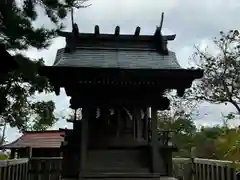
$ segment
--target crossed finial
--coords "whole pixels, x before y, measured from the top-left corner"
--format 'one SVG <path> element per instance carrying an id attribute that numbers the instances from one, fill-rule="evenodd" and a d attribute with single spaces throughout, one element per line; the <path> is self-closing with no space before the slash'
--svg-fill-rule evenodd
<path id="1" fill-rule="evenodd" d="M 162 33 L 161 32 L 163 24 L 164 17 L 164 13 L 162 11 L 161 20 L 159 26 L 156 26 L 156 28 L 155 35 L 159 36 L 160 35 L 161 37 Z"/>
<path id="2" fill-rule="evenodd" d="M 164 17 L 164 13 L 163 11 L 161 16 L 160 27 L 159 25 L 160 32 L 161 32 L 163 24 Z"/>

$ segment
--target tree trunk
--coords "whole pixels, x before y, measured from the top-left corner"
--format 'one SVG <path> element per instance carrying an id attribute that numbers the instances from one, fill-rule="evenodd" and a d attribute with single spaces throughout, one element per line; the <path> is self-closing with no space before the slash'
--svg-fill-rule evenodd
<path id="1" fill-rule="evenodd" d="M 229 102 L 237 109 L 238 113 L 239 115 L 240 113 L 240 107 L 237 102 L 231 99 Z"/>
<path id="2" fill-rule="evenodd" d="M 5 121 L 3 128 L 2 137 L 1 138 L 0 145 L 3 145 L 5 140 L 5 136 L 6 128 L 7 123 Z"/>

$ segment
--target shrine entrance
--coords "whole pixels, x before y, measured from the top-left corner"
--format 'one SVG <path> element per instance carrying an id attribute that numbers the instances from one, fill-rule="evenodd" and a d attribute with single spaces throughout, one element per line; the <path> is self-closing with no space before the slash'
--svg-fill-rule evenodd
<path id="1" fill-rule="evenodd" d="M 147 145 L 148 141 L 147 133 L 148 129 L 146 117 L 136 116 L 138 114 L 132 115 L 126 108 L 122 107 L 117 107 L 110 109 L 98 109 L 92 114 L 100 113 L 96 115 L 100 117 L 93 117 L 89 118 L 89 131 L 88 135 L 89 139 L 89 148 L 100 148 L 129 147 L 134 146 Z"/>
<path id="2" fill-rule="evenodd" d="M 86 161 L 85 173 L 102 172 L 136 172 L 150 172 L 150 154 L 148 144 L 148 140 L 147 136 L 144 136 L 148 130 L 147 126 L 143 126 L 146 121 L 146 117 L 142 117 L 132 116 L 126 108 L 122 107 L 118 107 L 110 109 L 106 108 L 99 109 L 90 114 L 94 114 L 98 113 L 97 117 L 93 117 L 89 118 L 88 147 L 88 155 Z"/>

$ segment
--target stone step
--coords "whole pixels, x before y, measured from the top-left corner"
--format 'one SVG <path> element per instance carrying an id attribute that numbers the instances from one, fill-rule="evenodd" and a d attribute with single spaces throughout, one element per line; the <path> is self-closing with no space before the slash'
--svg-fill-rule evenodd
<path id="1" fill-rule="evenodd" d="M 179 180 L 173 177 L 168 177 L 164 176 L 166 177 L 155 177 L 149 178 L 139 177 L 135 177 L 121 178 L 117 178 L 117 180 L 130 180 L 128 179 L 135 180 Z M 98 179 L 105 180 L 116 180 L 116 178 L 109 177 L 108 179 L 108 177 L 106 178 L 107 177 L 102 178 L 101 176 L 100 178 L 94 177 L 96 178 L 92 177 L 82 177 L 78 178 L 63 178 L 60 180 L 84 180 L 82 179 L 91 180 L 100 180 Z"/>
<path id="2" fill-rule="evenodd" d="M 86 172 L 80 177 L 87 178 L 159 178 L 160 176 L 161 175 L 157 173 L 141 172 L 108 172 L 94 173 L 90 173 Z"/>
<path id="3" fill-rule="evenodd" d="M 86 168 L 92 168 L 103 167 L 110 168 L 114 167 L 131 168 L 137 169 L 140 168 L 148 168 L 148 166 L 146 162 L 144 161 L 144 157 L 146 157 L 147 156 L 140 151 L 138 150 L 94 150 L 88 152 L 88 155 L 86 163 Z"/>
<path id="4" fill-rule="evenodd" d="M 131 167 L 135 166 L 136 167 L 141 167 L 141 165 L 140 162 L 136 161 L 121 161 L 123 160 L 119 161 L 113 161 L 115 160 L 110 161 L 106 161 L 104 160 L 100 161 L 95 160 L 91 161 L 87 161 L 86 166 L 89 167 L 96 166 L 94 167 L 98 166 L 102 166 L 100 167 L 104 166 L 111 167 L 113 166 L 116 167 L 114 166 L 119 167 L 124 166 Z M 145 167 L 144 164 L 142 166 Z"/>
<path id="5" fill-rule="evenodd" d="M 130 180 L 128 179 L 135 180 L 177 180 L 177 179 L 173 177 L 161 176 L 159 175 L 161 174 L 153 173 L 146 173 L 139 172 L 135 173 L 101 173 L 95 174 L 97 173 L 91 174 L 84 174 L 84 175 L 80 177 L 80 179 L 95 180 L 100 180 L 98 179 L 105 180 Z"/>
<path id="6" fill-rule="evenodd" d="M 90 174 L 94 173 L 98 174 L 99 173 L 107 173 L 111 172 L 118 173 L 140 173 L 138 172 L 145 173 L 150 173 L 150 170 L 147 168 L 137 168 L 131 167 L 133 168 L 116 167 L 112 167 L 108 168 L 104 167 L 97 167 L 99 168 L 95 168 L 85 169 L 86 174 L 87 173 L 91 173 Z"/>

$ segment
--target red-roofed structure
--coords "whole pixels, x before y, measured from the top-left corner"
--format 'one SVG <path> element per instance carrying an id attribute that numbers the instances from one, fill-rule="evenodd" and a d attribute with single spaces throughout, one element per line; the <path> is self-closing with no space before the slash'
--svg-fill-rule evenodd
<path id="1" fill-rule="evenodd" d="M 16 140 L 11 143 L 2 146 L 1 148 L 7 149 L 11 149 L 13 153 L 12 152 L 12 156 L 17 152 L 20 157 L 32 156 L 35 157 L 47 157 L 60 156 L 61 154 L 60 147 L 63 140 L 63 138 L 64 132 L 57 130 L 52 130 L 50 131 L 28 131 L 24 132 L 22 136 Z"/>

